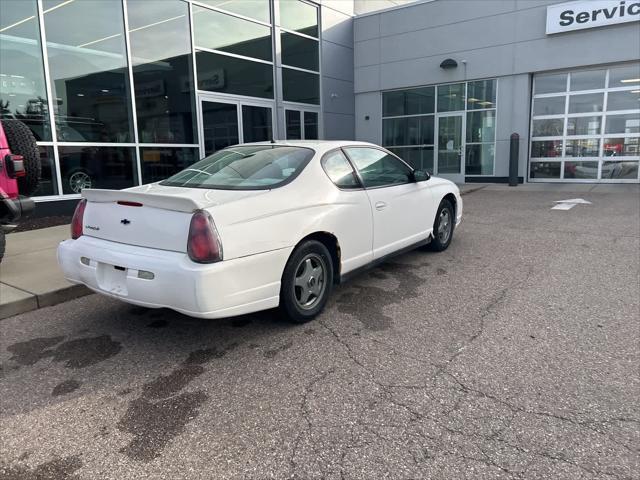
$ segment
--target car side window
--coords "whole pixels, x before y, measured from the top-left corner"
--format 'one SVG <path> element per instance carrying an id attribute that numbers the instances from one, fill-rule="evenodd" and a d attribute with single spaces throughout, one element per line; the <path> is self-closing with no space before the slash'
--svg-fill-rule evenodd
<path id="1" fill-rule="evenodd" d="M 363 147 L 351 147 L 345 149 L 346 153 L 356 166 L 366 188 L 389 186 L 410 183 L 412 170 L 405 164 L 395 157 L 381 150 Z"/>
<path id="2" fill-rule="evenodd" d="M 333 183 L 339 188 L 344 189 L 353 189 L 362 188 L 353 168 L 342 151 L 336 150 L 325 155 L 322 160 L 322 166 L 324 170 Z"/>

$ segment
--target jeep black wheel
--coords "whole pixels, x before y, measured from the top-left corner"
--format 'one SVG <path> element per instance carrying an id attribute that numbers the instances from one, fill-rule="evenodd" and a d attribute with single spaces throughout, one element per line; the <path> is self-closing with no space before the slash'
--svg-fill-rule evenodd
<path id="1" fill-rule="evenodd" d="M 12 154 L 23 156 L 26 175 L 17 179 L 19 191 L 21 195 L 28 196 L 32 195 L 38 188 L 41 176 L 41 164 L 39 151 L 35 137 L 29 128 L 23 122 L 16 120 L 2 120 L 2 125 Z"/>

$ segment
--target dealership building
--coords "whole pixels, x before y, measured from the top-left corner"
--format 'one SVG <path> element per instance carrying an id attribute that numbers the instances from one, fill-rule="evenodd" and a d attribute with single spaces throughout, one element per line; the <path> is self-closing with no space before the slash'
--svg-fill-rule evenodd
<path id="1" fill-rule="evenodd" d="M 0 109 L 2 118 L 19 118 L 32 128 L 40 146 L 44 177 L 37 196 L 44 210 L 72 205 L 83 188 L 123 188 L 161 180 L 212 152 L 236 143 L 281 139 L 357 139 L 382 144 L 414 166 L 459 182 L 504 182 L 509 176 L 510 137 L 519 135 L 518 176 L 521 182 L 639 182 L 640 146 L 640 0 L 583 0 L 571 2 L 544 0 L 326 0 L 315 2 L 304 0 L 0 0 Z"/>

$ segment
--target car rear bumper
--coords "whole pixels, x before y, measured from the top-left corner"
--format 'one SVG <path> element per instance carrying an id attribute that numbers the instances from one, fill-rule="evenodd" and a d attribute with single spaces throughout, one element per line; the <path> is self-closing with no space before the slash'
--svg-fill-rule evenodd
<path id="1" fill-rule="evenodd" d="M 190 260 L 186 254 L 134 246 L 93 238 L 85 235 L 76 240 L 66 240 L 58 246 L 58 260 L 68 281 L 85 285 L 96 292 L 130 303 L 151 308 L 169 308 L 188 315 L 203 318 L 218 318 L 244 314 L 278 306 L 281 276 L 292 249 L 282 249 L 207 265 L 196 264 Z"/>
<path id="2" fill-rule="evenodd" d="M 33 199 L 28 197 L 20 197 L 16 198 L 0 197 L 0 220 L 4 223 L 10 223 L 15 222 L 21 218 L 31 214 L 35 207 L 35 203 Z"/>

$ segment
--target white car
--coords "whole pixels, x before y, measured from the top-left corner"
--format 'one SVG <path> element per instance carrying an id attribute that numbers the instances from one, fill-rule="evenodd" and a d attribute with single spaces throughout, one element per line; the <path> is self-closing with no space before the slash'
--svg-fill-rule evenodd
<path id="1" fill-rule="evenodd" d="M 447 248 L 462 214 L 462 200 L 456 184 L 414 169 L 385 149 L 369 143 L 340 141 L 288 141 L 237 145 L 219 151 L 162 182 L 117 191 L 93 189 L 84 190 L 72 221 L 72 238 L 59 244 L 58 259 L 67 280 L 88 286 L 91 290 L 137 305 L 154 308 L 166 307 L 194 317 L 215 318 L 239 315 L 280 306 L 293 322 L 307 322 L 323 310 L 334 284 L 397 253 L 425 244 L 437 252 Z"/>

